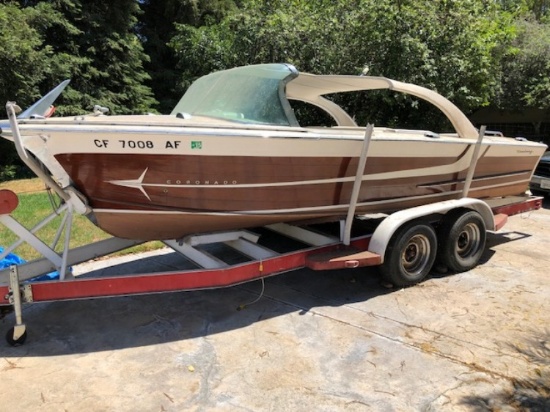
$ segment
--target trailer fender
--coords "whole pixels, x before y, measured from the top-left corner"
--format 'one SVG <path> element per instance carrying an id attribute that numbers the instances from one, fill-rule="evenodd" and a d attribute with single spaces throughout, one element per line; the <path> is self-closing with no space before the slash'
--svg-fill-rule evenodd
<path id="1" fill-rule="evenodd" d="M 488 204 L 479 199 L 467 198 L 461 198 L 429 204 L 407 209 L 391 214 L 381 222 L 374 232 L 371 238 L 368 250 L 381 256 L 383 264 L 387 247 L 393 235 L 402 225 L 415 219 L 426 217 L 432 215 L 444 215 L 450 211 L 455 209 L 462 208 L 473 210 L 479 213 L 484 220 L 487 230 L 495 230 L 495 226 L 494 217 L 491 209 Z"/>

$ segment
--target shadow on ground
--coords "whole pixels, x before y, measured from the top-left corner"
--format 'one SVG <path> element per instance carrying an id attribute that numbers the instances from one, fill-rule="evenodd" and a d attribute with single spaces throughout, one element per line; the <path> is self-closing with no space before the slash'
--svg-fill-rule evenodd
<path id="1" fill-rule="evenodd" d="M 510 346 L 518 355 L 528 360 L 532 366 L 531 370 L 526 372 L 529 376 L 514 378 L 511 382 L 511 389 L 499 393 L 490 397 L 468 397 L 462 400 L 462 404 L 467 405 L 475 412 L 496 411 L 504 410 L 503 406 L 510 407 L 517 411 L 544 412 L 550 411 L 550 330 L 541 332 L 533 331 L 529 340 L 520 345 Z"/>
<path id="2" fill-rule="evenodd" d="M 4 342 L 0 342 L 0 356 L 51 356 L 112 350 L 153 345 L 205 336 L 243 328 L 251 324 L 291 313 L 305 314 L 312 308 L 322 306 L 339 306 L 365 301 L 394 291 L 382 286 L 376 268 L 358 269 L 317 272 L 303 269 L 267 278 L 264 285 L 260 280 L 232 287 L 208 290 L 152 294 L 148 295 L 39 303 L 24 307 L 23 320 L 27 327 L 28 338 L 24 346 L 10 347 Z M 174 270 L 173 266 L 181 264 L 179 255 L 173 254 L 160 257 L 156 256 L 140 260 L 138 264 L 143 274 L 155 266 L 157 270 Z M 498 244 L 520 239 L 529 235 L 514 232 L 514 235 L 489 234 L 488 244 L 481 263 L 489 261 L 494 253 L 490 248 Z M 125 273 L 136 273 L 135 262 L 101 269 L 95 275 L 119 276 Z M 10 314 L 0 321 L 0 329 L 5 333 L 14 325 L 14 315 Z M 431 278 L 442 278 L 450 274 L 433 274 Z"/>
<path id="3" fill-rule="evenodd" d="M 317 306 L 339 306 L 358 301 L 363 301 L 391 292 L 380 285 L 379 278 L 375 270 L 357 270 L 318 272 L 303 269 L 265 279 L 264 288 L 261 280 L 227 288 L 208 290 L 70 301 L 37 303 L 24 307 L 23 320 L 27 327 L 28 336 L 25 345 L 10 348 L 5 341 L 0 343 L 0 357 L 49 356 L 104 351 L 159 344 L 215 334 L 245 327 L 250 324 L 291 313 L 305 314 L 311 308 Z M 0 321 L 2 332 L 6 333 L 14 322 L 14 315 L 10 314 Z"/>

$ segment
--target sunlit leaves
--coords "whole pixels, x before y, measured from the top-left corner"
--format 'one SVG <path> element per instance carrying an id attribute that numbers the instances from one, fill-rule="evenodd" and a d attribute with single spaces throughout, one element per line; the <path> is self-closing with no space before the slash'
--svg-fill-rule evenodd
<path id="1" fill-rule="evenodd" d="M 290 62 L 302 71 L 317 73 L 359 74 L 367 66 L 370 74 L 384 76 L 433 88 L 449 98 L 466 111 L 488 104 L 494 97 L 500 86 L 500 59 L 507 51 L 513 35 L 513 14 L 500 8 L 498 2 L 470 0 L 409 0 L 393 1 L 343 0 L 337 1 L 315 0 L 308 1 L 290 0 L 248 0 L 218 23 L 202 26 L 198 28 L 181 25 L 171 43 L 178 56 L 184 84 L 200 75 L 211 71 L 240 65 L 270 62 Z M 356 111 L 361 121 L 394 122 L 414 126 L 421 124 L 430 126 L 441 122 L 441 116 L 412 99 L 391 96 L 387 93 L 370 100 L 364 98 L 342 101 L 345 106 Z M 385 107 L 377 104 L 380 100 L 386 102 Z"/>

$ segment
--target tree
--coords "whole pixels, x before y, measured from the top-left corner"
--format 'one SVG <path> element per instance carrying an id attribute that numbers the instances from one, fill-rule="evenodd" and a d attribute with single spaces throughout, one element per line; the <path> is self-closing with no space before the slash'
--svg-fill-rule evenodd
<path id="1" fill-rule="evenodd" d="M 141 11 L 138 2 L 131 0 L 97 0 L 90 2 L 79 0 L 57 0 L 52 2 L 27 0 L 19 2 L 24 9 L 38 9 L 48 2 L 60 17 L 43 28 L 44 41 L 56 56 L 55 72 L 52 76 L 57 83 L 60 78 L 71 78 L 71 85 L 61 97 L 59 110 L 60 114 L 79 114 L 88 112 L 97 104 L 108 107 L 114 114 L 144 113 L 152 110 L 156 104 L 151 89 L 147 84 L 149 77 L 143 66 L 148 58 L 135 31 L 138 16 Z"/>
<path id="2" fill-rule="evenodd" d="M 526 0 L 527 6 L 533 14 L 534 18 L 538 21 L 542 21 L 550 15 L 550 0 Z"/>
<path id="3" fill-rule="evenodd" d="M 0 4 L 0 98 L 2 102 L 15 99 L 22 105 L 28 105 L 40 96 L 40 86 L 44 80 L 51 76 L 53 71 L 51 62 L 55 60 L 54 49 L 50 46 L 44 43 L 44 32 L 39 29 L 52 25 L 60 16 L 48 3 L 39 4 L 36 8 L 29 8 L 21 9 L 15 4 Z M 0 118 L 6 118 L 2 114 Z"/>
<path id="4" fill-rule="evenodd" d="M 202 26 L 177 25 L 178 32 L 171 42 L 183 70 L 185 85 L 198 76 L 211 71 L 244 64 L 284 61 L 295 64 L 299 70 L 320 73 L 358 74 L 368 65 L 369 74 L 384 76 L 418 84 L 437 90 L 466 111 L 489 103 L 498 89 L 500 70 L 499 60 L 513 36 L 513 14 L 503 11 L 495 1 L 449 0 L 396 1 L 342 0 L 338 1 L 320 0 L 305 1 L 273 0 L 266 2 L 259 0 L 249 0 L 219 23 Z M 368 98 L 339 101 L 355 113 L 362 124 L 367 121 L 411 127 L 437 127 L 442 121 L 443 116 L 413 99 L 381 93 L 377 98 L 388 104 L 382 105 Z"/>
<path id="5" fill-rule="evenodd" d="M 548 132 L 550 125 L 550 120 L 545 112 L 550 111 L 550 20 L 546 19 L 546 22 L 538 21 L 534 18 L 528 17 L 517 22 L 518 35 L 514 41 L 512 51 L 502 61 L 502 89 L 493 104 L 494 108 L 522 112 L 528 110 L 532 113 L 538 113 L 537 117 L 531 119 L 530 123 L 534 129 L 531 138 L 535 138 L 548 143 Z"/>
<path id="6" fill-rule="evenodd" d="M 16 100 L 23 108 L 38 99 L 40 95 L 40 85 L 52 75 L 52 68 L 56 65 L 50 63 L 58 61 L 53 52 L 53 48 L 44 44 L 43 33 L 36 28 L 46 27 L 60 17 L 51 6 L 45 3 L 35 8 L 21 9 L 13 3 L 0 4 L 0 100 L 2 104 L 0 118 L 7 118 L 3 106 L 7 100 Z M 0 138 L 0 181 L 10 179 L 22 173 L 23 167 L 12 144 Z"/>
<path id="7" fill-rule="evenodd" d="M 231 10 L 235 8 L 233 0 L 144 0 L 140 2 L 143 12 L 139 17 L 138 32 L 145 51 L 150 58 L 145 66 L 152 79 L 151 84 L 159 104 L 160 113 L 170 112 L 181 96 L 182 91 L 179 87 L 181 80 L 181 71 L 177 66 L 177 60 L 172 49 L 168 44 L 176 32 L 175 24 L 184 24 L 194 28 L 207 24 L 214 24 L 218 22 Z"/>
<path id="8" fill-rule="evenodd" d="M 509 2 L 522 9 L 523 13 L 516 19 L 515 26 L 517 33 L 512 43 L 509 53 L 502 58 L 502 88 L 494 102 L 494 106 L 503 109 L 519 110 L 527 108 L 550 109 L 550 52 L 550 1 L 546 0 L 510 0 Z"/>
<path id="9" fill-rule="evenodd" d="M 542 109 L 550 109 L 550 23 L 542 23 L 532 19 L 526 19 L 517 23 L 518 35 L 513 44 L 515 49 L 503 59 L 503 77 L 502 82 L 503 88 L 496 105 L 505 109 L 521 109 L 527 107 Z"/>
<path id="10" fill-rule="evenodd" d="M 140 40 L 134 31 L 140 11 L 138 3 L 132 0 L 119 0 L 115 1 L 99 0 L 89 2 L 74 0 L 59 2 L 67 19 L 74 22 L 80 33 L 71 37 L 63 43 L 55 42 L 56 51 L 71 53 L 76 50 L 78 56 L 82 59 L 79 65 L 73 68 L 72 89 L 78 92 L 69 95 L 63 102 L 71 106 L 70 110 L 75 111 L 80 107 L 89 110 L 96 104 L 109 107 L 112 113 L 120 114 L 137 113 L 144 113 L 152 110 L 156 104 L 151 88 L 147 84 L 149 77 L 143 65 L 149 60 L 144 52 Z"/>
<path id="11" fill-rule="evenodd" d="M 71 84 L 58 100 L 58 114 L 71 115 L 89 112 L 97 104 L 108 107 L 113 114 L 143 113 L 153 110 L 157 102 L 148 83 L 149 77 L 143 65 L 148 60 L 136 31 L 137 17 L 141 11 L 138 2 L 131 0 L 96 0 L 92 2 L 76 0 L 38 1 L 26 0 L 17 5 L 14 1 L 0 6 L 0 96 L 5 96 L 4 101 L 16 98 L 21 106 L 27 106 L 62 80 L 72 78 Z M 0 168 L 13 174 L 14 166 L 14 149 L 8 146 L 3 148 Z"/>

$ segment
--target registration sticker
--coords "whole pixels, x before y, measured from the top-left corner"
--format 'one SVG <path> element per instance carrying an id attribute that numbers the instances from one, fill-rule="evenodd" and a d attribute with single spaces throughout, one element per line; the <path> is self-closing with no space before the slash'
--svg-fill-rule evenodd
<path id="1" fill-rule="evenodd" d="M 191 141 L 191 149 L 202 149 L 202 141 Z"/>
<path id="2" fill-rule="evenodd" d="M 550 189 L 550 179 L 541 179 L 541 188 L 544 189 Z"/>

